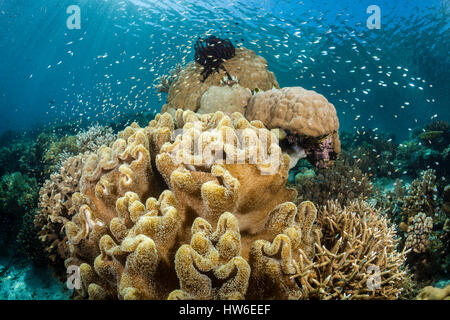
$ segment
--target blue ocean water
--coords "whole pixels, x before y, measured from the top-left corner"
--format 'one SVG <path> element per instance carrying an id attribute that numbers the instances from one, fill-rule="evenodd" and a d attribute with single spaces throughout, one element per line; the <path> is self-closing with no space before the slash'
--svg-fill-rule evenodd
<path id="1" fill-rule="evenodd" d="M 315 90 L 327 97 L 337 108 L 342 128 L 365 127 L 395 133 L 400 137 L 407 137 L 408 129 L 425 124 L 434 118 L 449 120 L 450 66 L 449 1 L 430 0 L 426 1 L 350 0 L 331 1 L 255 0 L 188 1 L 184 0 L 82 0 L 0 0 L 0 87 L 1 131 L 11 129 L 24 130 L 51 123 L 63 123 L 69 120 L 81 123 L 118 117 L 123 113 L 160 110 L 166 96 L 159 96 L 153 86 L 158 76 L 167 73 L 177 63 L 193 61 L 193 44 L 198 37 L 210 34 L 230 38 L 235 45 L 249 48 L 266 58 L 282 87 L 296 85 Z M 368 29 L 366 22 L 370 15 L 366 9 L 371 5 L 378 5 L 381 11 L 381 29 Z M 66 22 L 70 15 L 66 11 L 70 5 L 80 6 L 81 29 L 68 29 Z"/>

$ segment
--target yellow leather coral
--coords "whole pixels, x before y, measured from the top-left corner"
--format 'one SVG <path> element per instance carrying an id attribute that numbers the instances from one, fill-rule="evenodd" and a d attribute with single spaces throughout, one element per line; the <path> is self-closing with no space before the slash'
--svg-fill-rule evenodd
<path id="1" fill-rule="evenodd" d="M 450 284 L 447 285 L 447 286 L 441 289 L 442 288 L 431 287 L 433 286 L 428 286 L 422 289 L 419 293 L 416 299 L 419 300 L 450 300 Z"/>
<path id="2" fill-rule="evenodd" d="M 247 261 L 251 243 L 260 235 L 270 240 L 266 228 L 268 213 L 278 205 L 295 198 L 296 191 L 285 187 L 288 174 L 289 157 L 283 154 L 276 143 L 276 137 L 258 121 L 250 123 L 240 114 L 236 113 L 229 117 L 221 113 L 198 115 L 193 112 L 178 110 L 173 118 L 167 114 L 159 115 L 144 128 L 132 125 L 119 134 L 119 139 L 110 147 L 102 147 L 85 161 L 80 182 L 80 192 L 73 195 L 79 211 L 65 226 L 72 256 L 66 260 L 66 265 L 79 264 L 83 287 L 78 294 L 92 298 L 151 299 L 178 298 L 245 298 L 251 269 Z M 196 153 L 194 146 L 201 146 L 210 152 Z M 247 236 L 241 242 L 241 233 Z"/>
<path id="3" fill-rule="evenodd" d="M 297 206 L 292 202 L 298 193 L 286 187 L 290 157 L 281 152 L 276 135 L 265 128 L 261 121 L 249 121 L 237 112 L 229 116 L 221 112 L 201 115 L 179 109 L 174 115 L 159 114 L 144 129 L 134 123 L 120 133 L 117 141 L 110 147 L 104 146 L 85 160 L 80 180 L 80 190 L 72 194 L 72 209 L 75 213 L 70 221 L 64 222 L 70 253 L 65 266 L 79 266 L 82 286 L 76 291 L 81 298 L 101 299 L 294 299 L 314 297 L 325 298 L 390 298 L 399 294 L 405 276 L 400 267 L 404 259 L 403 254 L 395 251 L 392 231 L 378 215 L 372 216 L 371 208 L 350 207 L 361 215 L 336 210 L 340 215 L 331 215 L 322 210 L 318 212 L 312 202 L 306 201 Z M 366 267 L 370 262 L 384 269 L 380 290 L 368 294 L 361 286 L 367 278 Z M 334 227 L 344 240 L 329 239 Z M 341 291 L 335 291 L 330 284 L 338 284 L 344 280 Z M 329 275 L 335 269 L 338 279 Z"/>

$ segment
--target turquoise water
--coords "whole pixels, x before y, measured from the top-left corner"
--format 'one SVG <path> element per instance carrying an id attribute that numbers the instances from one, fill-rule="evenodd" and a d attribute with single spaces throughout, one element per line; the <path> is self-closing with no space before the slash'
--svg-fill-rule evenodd
<path id="1" fill-rule="evenodd" d="M 282 87 L 298 85 L 318 91 L 327 97 L 337 108 L 342 128 L 368 127 L 396 133 L 399 137 L 406 137 L 410 128 L 427 123 L 433 117 L 445 120 L 450 119 L 448 104 L 450 88 L 449 80 L 450 60 L 449 1 L 337 1 L 180 1 L 113 0 L 85 1 L 46 1 L 2 0 L 0 4 L 0 26 L 2 33 L 0 40 L 0 104 L 2 119 L 1 131 L 11 129 L 24 130 L 50 122 L 59 123 L 69 120 L 84 122 L 117 116 L 124 113 L 160 109 L 165 99 L 152 88 L 157 76 L 167 73 L 176 63 L 192 61 L 193 57 L 193 42 L 200 36 L 211 34 L 230 38 L 235 45 L 243 45 L 265 57 Z M 381 10 L 381 29 L 368 29 L 366 23 L 369 16 L 366 12 L 368 5 L 377 4 Z M 81 29 L 69 30 L 66 25 L 68 5 L 80 6 Z"/>

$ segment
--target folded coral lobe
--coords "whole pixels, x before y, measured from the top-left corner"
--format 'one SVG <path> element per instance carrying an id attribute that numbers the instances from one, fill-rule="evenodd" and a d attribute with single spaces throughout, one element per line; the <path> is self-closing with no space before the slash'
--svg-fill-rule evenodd
<path id="1" fill-rule="evenodd" d="M 71 256 L 65 263 L 80 265 L 83 287 L 78 294 L 95 299 L 115 298 L 128 299 L 197 298 L 237 299 L 245 297 L 250 275 L 250 267 L 247 261 L 251 243 L 265 227 L 268 213 L 280 203 L 294 200 L 297 191 L 285 187 L 288 174 L 289 157 L 281 152 L 275 136 L 258 121 L 249 122 L 239 113 L 227 116 L 220 112 L 202 115 L 187 111 L 178 110 L 173 117 L 167 114 L 159 115 L 143 129 L 134 123 L 119 134 L 119 139 L 110 147 L 103 147 L 86 159 L 80 180 L 76 213 L 64 226 L 70 244 Z M 243 241 L 240 235 L 247 235 Z"/>

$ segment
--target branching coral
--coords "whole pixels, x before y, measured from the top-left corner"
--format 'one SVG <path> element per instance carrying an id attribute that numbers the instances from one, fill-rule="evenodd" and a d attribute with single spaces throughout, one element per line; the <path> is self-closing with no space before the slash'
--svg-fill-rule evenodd
<path id="1" fill-rule="evenodd" d="M 11 174 L 7 174 L 1 177 L 0 184 L 0 238 L 2 247 L 9 246 L 15 242 L 15 238 L 25 213 L 30 212 L 35 206 L 38 194 L 37 191 L 38 189 L 36 179 L 24 175 L 19 172 L 16 172 Z"/>
<path id="2" fill-rule="evenodd" d="M 410 281 L 406 270 L 403 265 L 406 259 L 405 251 L 401 252 L 396 251 L 397 242 L 394 228 L 388 225 L 388 220 L 382 216 L 380 211 L 364 201 L 355 201 L 344 207 L 335 202 L 330 202 L 318 212 L 318 223 L 321 227 L 323 235 L 319 242 L 315 244 L 316 252 L 313 260 L 301 252 L 296 262 L 297 273 L 294 277 L 302 291 L 301 298 L 306 299 L 318 298 L 323 299 L 395 299 L 399 297 L 406 282 Z"/>
<path id="3" fill-rule="evenodd" d="M 58 173 L 53 173 L 40 189 L 39 202 L 40 212 L 35 216 L 34 221 L 35 226 L 39 229 L 39 238 L 43 243 L 48 257 L 58 272 L 63 266 L 63 260 L 69 257 L 69 249 L 67 245 L 67 238 L 64 231 L 64 223 L 70 221 L 75 212 L 75 209 L 72 197 L 74 193 L 79 191 L 79 181 L 81 177 L 83 162 L 87 155 L 79 155 L 70 158 L 64 162 Z"/>
<path id="4" fill-rule="evenodd" d="M 43 157 L 43 160 L 48 168 L 49 173 L 57 171 L 61 166 L 64 161 L 73 156 L 81 153 L 90 152 L 95 152 L 100 146 L 104 145 L 109 146 L 116 138 L 116 137 L 111 128 L 99 125 L 94 125 L 87 130 L 83 130 L 74 135 L 67 135 L 59 138 L 55 137 L 53 142 L 48 147 Z"/>
<path id="5" fill-rule="evenodd" d="M 416 179 L 408 186 L 403 186 L 400 180 L 396 181 L 396 186 L 394 192 L 388 192 L 380 202 L 384 206 L 385 210 L 400 227 L 402 238 L 402 245 L 412 249 L 408 255 L 408 264 L 415 275 L 417 281 L 428 281 L 441 274 L 445 274 L 448 269 L 448 231 L 445 227 L 445 213 L 439 210 L 438 191 L 436 184 L 435 170 L 430 169 L 420 173 L 420 178 Z"/>
<path id="6" fill-rule="evenodd" d="M 431 169 L 420 172 L 420 177 L 412 181 L 411 185 L 404 185 L 403 181 L 399 179 L 396 180 L 395 187 L 392 191 L 388 191 L 385 196 L 381 195 L 378 195 L 380 205 L 382 205 L 384 209 L 398 224 L 403 223 L 401 226 L 401 230 L 406 231 L 416 215 L 421 212 L 428 216 L 433 218 L 438 209 L 436 180 L 435 171 Z"/>
<path id="7" fill-rule="evenodd" d="M 46 165 L 48 173 L 55 172 L 67 158 L 79 152 L 77 144 L 77 140 L 76 136 L 72 135 L 68 135 L 61 137 L 54 137 L 54 139 L 46 150 L 43 159 Z"/>
<path id="8" fill-rule="evenodd" d="M 168 93 L 169 89 L 173 82 L 177 80 L 178 76 L 182 69 L 182 68 L 181 64 L 177 64 L 174 68 L 170 70 L 169 74 L 164 75 L 157 78 L 158 83 L 154 86 L 158 91 L 159 92 L 163 92 Z"/>
<path id="9" fill-rule="evenodd" d="M 422 212 L 431 217 L 436 213 L 437 207 L 437 192 L 435 171 L 431 169 L 424 171 L 420 174 L 420 178 L 414 180 L 409 187 L 401 208 L 402 214 L 407 221 L 408 225 L 411 223 L 417 213 Z"/>
<path id="10" fill-rule="evenodd" d="M 78 149 L 77 152 L 80 153 L 91 152 L 95 152 L 103 145 L 108 146 L 118 138 L 111 128 L 103 126 L 97 124 L 90 127 L 86 130 L 81 131 L 76 134 L 76 144 Z"/>
<path id="11" fill-rule="evenodd" d="M 433 228 L 433 220 L 431 217 L 427 217 L 424 213 L 418 213 L 413 219 L 408 228 L 405 246 L 406 249 L 412 249 L 416 253 L 423 253 L 429 249 L 430 245 L 429 237 Z"/>
<path id="12" fill-rule="evenodd" d="M 306 90 L 300 87 L 286 87 L 288 88 L 276 89 L 257 93 L 251 98 L 245 112 L 245 116 L 250 120 L 261 120 L 269 129 L 280 128 L 287 132 L 287 137 L 282 141 L 287 143 L 292 155 L 298 155 L 298 157 L 305 157 L 314 165 L 318 167 L 329 167 L 333 165 L 334 161 L 338 156 L 341 151 L 338 131 L 339 127 L 339 123 L 334 106 L 323 96 L 311 90 Z M 296 164 L 294 162 L 291 167 Z"/>
<path id="13" fill-rule="evenodd" d="M 200 107 L 201 96 L 212 86 L 222 86 L 224 77 L 235 79 L 242 88 L 246 88 L 253 91 L 256 87 L 262 90 L 267 90 L 280 87 L 273 73 L 268 70 L 267 65 L 267 61 L 262 57 L 257 55 L 254 51 L 243 48 L 237 48 L 234 57 L 223 62 L 222 64 L 230 76 L 227 76 L 224 70 L 220 69 L 216 72 L 211 73 L 204 81 L 202 73 L 204 70 L 203 66 L 198 63 L 192 62 L 188 63 L 178 76 L 171 86 L 169 90 L 166 103 L 162 108 L 162 112 L 171 112 L 173 115 L 176 109 L 192 110 L 196 112 Z M 220 111 L 227 112 L 227 106 L 216 104 L 215 109 L 208 112 Z"/>

